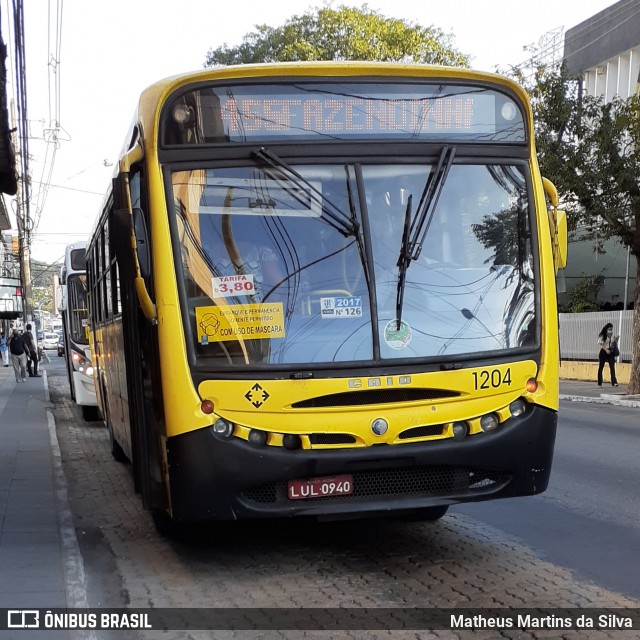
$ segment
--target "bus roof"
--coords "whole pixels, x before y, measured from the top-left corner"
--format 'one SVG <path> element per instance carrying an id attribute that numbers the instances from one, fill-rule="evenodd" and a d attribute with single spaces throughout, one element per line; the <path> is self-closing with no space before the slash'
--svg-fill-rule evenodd
<path id="1" fill-rule="evenodd" d="M 518 84 L 509 78 L 493 73 L 455 67 L 385 62 L 360 62 L 352 61 L 334 62 L 312 61 L 251 64 L 219 67 L 172 76 L 158 81 L 145 89 L 141 94 L 135 114 L 122 151 L 123 156 L 131 147 L 134 128 L 138 123 L 142 125 L 143 131 L 153 131 L 157 126 L 162 107 L 169 96 L 182 87 L 201 82 L 211 81 L 265 78 L 280 79 L 289 77 L 328 78 L 383 77 L 435 79 L 440 78 L 455 82 L 466 81 L 485 83 L 491 86 L 504 88 L 514 93 L 530 112 L 528 93 Z M 532 121 L 526 124 L 532 128 Z"/>
<path id="2" fill-rule="evenodd" d="M 331 78 L 367 76 L 401 77 L 444 78 L 455 80 L 472 80 L 507 87 L 519 94 L 522 99 L 526 100 L 527 94 L 515 81 L 495 73 L 455 67 L 388 62 L 328 61 L 312 61 L 308 62 L 282 62 L 224 66 L 175 75 L 161 80 L 149 86 L 142 92 L 141 104 L 146 94 L 157 100 L 165 91 L 171 92 L 184 85 L 207 80 L 217 80 L 251 78 L 299 77 L 304 76 L 312 78 L 319 77 Z"/>

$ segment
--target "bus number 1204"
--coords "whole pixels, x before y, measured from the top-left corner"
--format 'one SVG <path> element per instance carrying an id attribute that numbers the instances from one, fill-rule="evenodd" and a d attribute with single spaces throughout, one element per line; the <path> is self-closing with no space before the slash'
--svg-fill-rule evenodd
<path id="1" fill-rule="evenodd" d="M 502 385 L 511 385 L 511 371 L 508 367 L 504 372 L 498 369 L 488 370 L 483 370 L 479 372 L 472 372 L 474 383 L 474 389 L 477 390 L 487 389 L 500 387 Z"/>

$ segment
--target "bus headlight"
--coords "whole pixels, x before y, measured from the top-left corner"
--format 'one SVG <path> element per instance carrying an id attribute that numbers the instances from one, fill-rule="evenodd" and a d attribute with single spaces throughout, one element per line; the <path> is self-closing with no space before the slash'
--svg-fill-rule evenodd
<path id="1" fill-rule="evenodd" d="M 267 443 L 268 435 L 265 431 L 263 431 L 256 429 L 251 429 L 248 436 L 248 441 L 253 444 L 259 446 L 263 446 Z"/>
<path id="2" fill-rule="evenodd" d="M 459 421 L 452 424 L 452 428 L 453 438 L 457 440 L 463 440 L 467 436 L 469 432 L 469 428 L 466 422 Z"/>
<path id="3" fill-rule="evenodd" d="M 285 434 L 283 437 L 283 446 L 287 449 L 292 450 L 301 449 L 302 443 L 300 436 L 296 434 Z"/>
<path id="4" fill-rule="evenodd" d="M 509 409 L 512 417 L 517 417 L 524 414 L 527 408 L 527 405 L 525 401 L 521 399 L 517 399 L 509 405 Z"/>
<path id="5" fill-rule="evenodd" d="M 77 352 L 73 350 L 71 357 L 72 364 L 75 371 L 86 373 L 85 369 L 91 366 L 89 361 L 83 356 Z M 86 375 L 91 375 L 90 373 Z"/>
<path id="6" fill-rule="evenodd" d="M 496 429 L 499 425 L 499 419 L 496 413 L 491 413 L 481 417 L 480 421 L 480 425 L 483 432 L 487 432 Z"/>
<path id="7" fill-rule="evenodd" d="M 211 427 L 214 433 L 224 438 L 229 438 L 233 435 L 234 431 L 234 424 L 220 417 Z"/>
<path id="8" fill-rule="evenodd" d="M 92 366 L 88 366 L 84 371 L 85 375 L 86 375 L 89 377 L 93 377 L 94 373 L 94 369 Z"/>

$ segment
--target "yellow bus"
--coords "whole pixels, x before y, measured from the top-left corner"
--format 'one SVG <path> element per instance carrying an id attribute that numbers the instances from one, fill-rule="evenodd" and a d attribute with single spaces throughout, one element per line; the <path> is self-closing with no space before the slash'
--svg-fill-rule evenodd
<path id="1" fill-rule="evenodd" d="M 290 516 L 353 517 L 390 513 L 433 520 L 443 515 L 450 504 L 540 493 L 547 487 L 552 461 L 558 403 L 558 344 L 555 275 L 566 258 L 566 222 L 553 184 L 541 177 L 535 154 L 532 117 L 527 95 L 516 83 L 496 75 L 446 67 L 354 62 L 250 65 L 207 70 L 163 80 L 143 91 L 111 188 L 104 200 L 87 252 L 91 324 L 99 404 L 109 430 L 114 458 L 131 461 L 135 484 L 145 507 L 176 522 Z"/>

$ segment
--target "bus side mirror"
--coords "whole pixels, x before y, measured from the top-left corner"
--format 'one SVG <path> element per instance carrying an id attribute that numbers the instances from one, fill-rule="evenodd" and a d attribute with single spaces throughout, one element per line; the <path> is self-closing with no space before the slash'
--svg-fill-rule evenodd
<path id="1" fill-rule="evenodd" d="M 553 207 L 548 213 L 548 218 L 552 247 L 554 263 L 554 267 L 556 272 L 566 266 L 567 258 L 567 227 L 566 212 L 557 209 L 559 201 L 556 188 L 551 181 L 543 177 L 542 180 L 545 193 Z"/>
<path id="2" fill-rule="evenodd" d="M 56 305 L 59 311 L 67 311 L 67 290 L 66 285 L 58 285 L 56 292 Z"/>
<path id="3" fill-rule="evenodd" d="M 143 211 L 139 208 L 134 208 L 132 213 L 133 221 L 133 228 L 136 240 L 140 273 L 143 278 L 148 279 L 151 274 L 151 259 L 149 247 L 149 240 L 146 222 Z"/>
<path id="4" fill-rule="evenodd" d="M 568 238 L 567 231 L 567 223 L 566 212 L 562 210 L 556 210 L 556 226 L 557 250 L 554 256 L 556 270 L 565 268 L 567 263 Z"/>
<path id="5" fill-rule="evenodd" d="M 157 323 L 157 311 L 156 306 L 149 294 L 144 277 L 145 273 L 141 264 L 141 253 L 146 261 L 147 276 L 150 272 L 150 258 L 148 238 L 142 212 L 138 209 L 134 210 L 132 204 L 129 177 L 132 165 L 141 161 L 144 155 L 142 146 L 138 143 L 126 154 L 121 158 L 119 164 L 120 172 L 114 184 L 116 197 L 116 209 L 114 213 L 114 221 L 116 229 L 120 226 L 129 230 L 121 235 L 129 244 L 126 254 L 125 263 L 129 265 L 131 260 L 133 267 L 134 284 L 139 304 L 146 318 L 153 323 Z M 141 252 L 137 232 L 143 228 L 143 237 L 144 245 Z"/>

